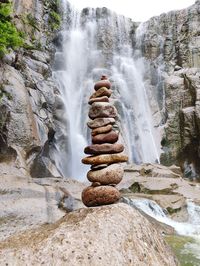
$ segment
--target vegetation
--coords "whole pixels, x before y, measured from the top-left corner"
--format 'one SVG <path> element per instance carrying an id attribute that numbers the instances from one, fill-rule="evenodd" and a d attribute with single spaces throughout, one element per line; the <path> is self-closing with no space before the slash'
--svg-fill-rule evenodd
<path id="1" fill-rule="evenodd" d="M 49 14 L 49 18 L 50 18 L 49 20 L 52 30 L 56 30 L 60 27 L 61 19 L 59 13 L 55 12 L 56 11 L 51 11 Z"/>
<path id="2" fill-rule="evenodd" d="M 23 40 L 16 28 L 12 22 L 11 16 L 12 12 L 12 4 L 10 3 L 0 3 L 0 57 L 1 57 L 6 53 L 8 52 L 8 48 L 12 48 L 14 49 L 23 45 Z"/>
<path id="3" fill-rule="evenodd" d="M 52 30 L 56 30 L 59 29 L 61 21 L 59 6 L 60 8 L 60 0 L 45 0 L 44 3 L 44 7 L 45 5 L 46 9 L 50 11 L 49 14 L 49 20 L 48 20 L 50 27 Z"/>
<path id="4" fill-rule="evenodd" d="M 27 14 L 27 23 L 35 29 L 39 31 L 40 31 L 38 26 L 38 22 L 37 22 L 36 18 L 33 17 L 32 14 L 28 13 L 30 14 Z"/>
<path id="5" fill-rule="evenodd" d="M 168 243 L 172 248 L 176 255 L 179 261 L 181 266 L 196 266 L 200 265 L 200 260 L 198 255 L 199 255 L 196 247 L 198 247 L 198 240 L 196 240 L 193 238 L 189 236 L 186 236 L 175 235 L 171 236 L 166 236 L 165 238 Z"/>
<path id="6" fill-rule="evenodd" d="M 5 96 L 8 100 L 12 100 L 12 95 L 4 90 L 3 86 L 4 85 L 0 84 L 0 104 L 2 100 Z"/>

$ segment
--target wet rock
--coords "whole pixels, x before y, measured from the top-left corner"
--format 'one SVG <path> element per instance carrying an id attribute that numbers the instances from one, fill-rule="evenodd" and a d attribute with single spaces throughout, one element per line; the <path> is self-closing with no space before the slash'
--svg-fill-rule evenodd
<path id="1" fill-rule="evenodd" d="M 113 184 L 117 184 L 121 182 L 124 172 L 122 165 L 118 164 L 112 164 L 108 166 L 107 167 L 100 170 L 92 170 L 87 173 L 87 177 L 90 182 L 98 182 L 102 184 L 103 185 Z"/>
<path id="2" fill-rule="evenodd" d="M 97 118 L 93 120 L 88 122 L 87 124 L 89 128 L 93 129 L 105 126 L 110 124 L 113 125 L 115 123 L 115 119 L 113 118 Z"/>
<path id="3" fill-rule="evenodd" d="M 93 130 L 92 131 L 91 135 L 94 136 L 98 134 L 106 133 L 112 130 L 112 125 L 108 125 L 106 126 L 97 128 Z"/>
<path id="4" fill-rule="evenodd" d="M 104 96 L 110 97 L 112 93 L 113 92 L 105 87 L 100 88 L 98 91 L 97 91 L 91 95 L 90 99 L 91 99 Z"/>
<path id="5" fill-rule="evenodd" d="M 106 154 L 119 153 L 123 151 L 124 150 L 124 146 L 122 144 L 114 143 L 116 144 L 105 143 L 103 144 L 96 144 L 86 147 L 84 151 L 87 154 L 92 154 L 97 155 L 102 154 Z"/>
<path id="6" fill-rule="evenodd" d="M 91 207 L 103 205 L 112 204 L 119 200 L 120 196 L 120 195 L 119 191 L 115 188 L 111 186 L 102 186 L 92 187 L 92 186 L 84 189 L 82 193 L 82 200 L 84 204 L 88 207 Z"/>
<path id="7" fill-rule="evenodd" d="M 86 157 L 82 159 L 82 163 L 87 164 L 95 165 L 106 164 L 118 163 L 122 162 L 126 162 L 128 161 L 128 157 L 126 155 L 122 154 L 109 154 L 111 155 L 104 154 L 106 155 L 102 155 L 92 156 Z"/>
<path id="8" fill-rule="evenodd" d="M 115 118 L 117 116 L 117 112 L 116 108 L 112 105 L 108 103 L 104 103 L 98 102 L 100 103 L 94 102 L 96 103 L 93 103 L 89 111 L 89 116 L 91 119 L 100 118 Z"/>
<path id="9" fill-rule="evenodd" d="M 114 132 L 116 131 L 111 131 L 111 132 L 103 134 L 99 134 L 95 136 L 92 136 L 92 143 L 95 144 L 111 143 L 115 143 L 118 139 L 118 133 Z"/>
<path id="10" fill-rule="evenodd" d="M 103 97 L 93 98 L 88 101 L 88 105 L 89 103 L 90 105 L 95 102 L 109 102 L 109 98 L 106 96 L 101 96 Z"/>

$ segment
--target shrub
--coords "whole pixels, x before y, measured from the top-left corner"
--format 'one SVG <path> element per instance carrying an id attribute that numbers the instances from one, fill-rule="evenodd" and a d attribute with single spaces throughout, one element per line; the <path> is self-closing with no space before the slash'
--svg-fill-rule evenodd
<path id="1" fill-rule="evenodd" d="M 50 17 L 50 23 L 52 30 L 57 30 L 60 26 L 61 20 L 60 16 L 57 12 L 53 11 L 51 11 L 49 15 Z"/>
<path id="2" fill-rule="evenodd" d="M 11 20 L 12 8 L 12 7 L 11 3 L 0 3 L 0 57 L 1 57 L 6 53 L 8 52 L 8 48 L 12 48 L 14 49 L 23 45 L 23 40 L 20 36 L 20 33 L 19 33 L 14 25 Z"/>

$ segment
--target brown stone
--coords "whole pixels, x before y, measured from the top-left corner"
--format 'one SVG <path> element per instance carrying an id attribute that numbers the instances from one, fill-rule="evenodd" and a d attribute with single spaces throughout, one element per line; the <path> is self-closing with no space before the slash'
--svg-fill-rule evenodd
<path id="1" fill-rule="evenodd" d="M 118 133 L 114 132 L 116 131 L 112 131 L 104 134 L 99 134 L 95 136 L 92 136 L 92 143 L 95 144 L 111 143 L 113 143 L 117 142 L 118 138 Z"/>
<path id="2" fill-rule="evenodd" d="M 108 166 L 107 167 L 100 170 L 91 170 L 87 173 L 87 177 L 90 182 L 99 183 L 103 185 L 116 184 L 120 183 L 123 177 L 124 172 L 123 168 L 121 164 L 112 164 Z"/>
<path id="3" fill-rule="evenodd" d="M 109 102 L 109 98 L 107 96 L 103 96 L 101 97 L 93 98 L 88 101 L 88 105 L 89 103 L 90 105 L 95 102 Z"/>
<path id="4" fill-rule="evenodd" d="M 94 187 L 101 186 L 101 183 L 99 182 L 93 182 L 91 186 Z"/>
<path id="5" fill-rule="evenodd" d="M 88 154 L 96 155 L 105 154 L 119 153 L 123 151 L 124 150 L 124 146 L 123 145 L 118 143 L 113 144 L 107 143 L 103 143 L 105 144 L 96 144 L 89 146 L 87 146 L 84 150 L 85 153 Z"/>
<path id="6" fill-rule="evenodd" d="M 96 128 L 108 125 L 108 124 L 112 124 L 112 126 L 115 122 L 115 119 L 113 118 L 97 118 L 93 120 L 88 122 L 87 124 L 89 128 L 93 129 Z"/>
<path id="7" fill-rule="evenodd" d="M 100 102 L 97 102 L 93 103 L 89 110 L 89 116 L 91 119 L 100 118 L 115 118 L 117 115 L 117 111 L 115 107 L 109 103 Z"/>
<path id="8" fill-rule="evenodd" d="M 110 97 L 112 93 L 113 92 L 105 87 L 101 87 L 103 88 L 98 89 L 98 91 L 97 91 L 91 95 L 90 99 L 104 96 Z"/>
<path id="9" fill-rule="evenodd" d="M 92 130 L 91 136 L 92 135 L 93 136 L 104 133 L 110 132 L 112 129 L 112 125 L 108 125 L 106 126 L 97 128 Z"/>
<path id="10" fill-rule="evenodd" d="M 122 162 L 126 162 L 128 161 L 128 157 L 126 155 L 122 154 L 103 154 L 105 155 L 89 156 L 82 159 L 82 163 L 87 164 L 94 165 L 109 164 Z"/>
<path id="11" fill-rule="evenodd" d="M 82 200 L 84 204 L 88 207 L 100 206 L 103 205 L 112 204 L 119 200 L 120 198 L 120 193 L 115 187 L 109 186 L 100 186 L 92 187 L 92 186 L 84 189 L 82 193 Z"/>
<path id="12" fill-rule="evenodd" d="M 95 86 L 94 87 L 94 88 L 96 91 L 103 87 L 107 87 L 105 88 L 110 89 L 111 85 L 110 81 L 106 79 L 103 79 L 103 80 L 96 82 Z"/>
<path id="13" fill-rule="evenodd" d="M 105 164 L 100 164 L 102 165 L 91 165 L 91 170 L 99 170 L 107 167 L 109 165 Z"/>

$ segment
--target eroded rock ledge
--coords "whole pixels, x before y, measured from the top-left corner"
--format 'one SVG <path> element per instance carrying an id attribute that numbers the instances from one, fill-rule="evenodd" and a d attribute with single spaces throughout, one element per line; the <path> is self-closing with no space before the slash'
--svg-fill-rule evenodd
<path id="1" fill-rule="evenodd" d="M 53 225 L 42 227 L 34 232 L 28 232 L 9 239 L 0 244 L 0 264 L 15 265 L 81 265 L 87 265 L 100 266 L 111 265 L 115 266 L 136 265 L 169 266 L 178 265 L 176 259 L 162 237 L 160 232 L 145 218 L 136 210 L 125 204 L 120 203 L 114 205 L 85 209 L 81 209 L 67 215 L 63 218 Z"/>

